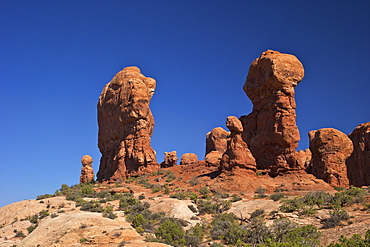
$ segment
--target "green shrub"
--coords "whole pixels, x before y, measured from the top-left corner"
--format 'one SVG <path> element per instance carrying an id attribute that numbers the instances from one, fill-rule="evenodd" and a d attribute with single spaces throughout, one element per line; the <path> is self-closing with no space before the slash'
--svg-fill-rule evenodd
<path id="1" fill-rule="evenodd" d="M 189 184 L 192 186 L 198 185 L 199 183 L 198 178 L 196 177 L 194 177 L 189 180 Z"/>
<path id="2" fill-rule="evenodd" d="M 274 201 L 279 201 L 281 199 L 285 197 L 286 196 L 282 193 L 278 193 L 270 195 L 270 197 L 269 198 Z"/>
<path id="3" fill-rule="evenodd" d="M 188 205 L 188 207 L 193 213 L 197 213 L 199 211 L 193 206 L 195 205 Z"/>
<path id="4" fill-rule="evenodd" d="M 239 195 L 235 194 L 232 194 L 231 196 L 231 200 L 230 198 L 231 202 L 234 202 L 242 200 L 242 199 Z"/>
<path id="5" fill-rule="evenodd" d="M 370 246 L 370 229 L 366 232 L 364 240 L 359 234 L 355 234 L 349 239 L 342 235 L 340 238 L 338 243 L 333 243 L 327 246 L 330 247 L 365 247 Z"/>
<path id="6" fill-rule="evenodd" d="M 196 247 L 200 245 L 206 231 L 205 226 L 198 223 L 196 225 L 192 227 L 187 230 L 184 237 L 186 246 Z"/>
<path id="7" fill-rule="evenodd" d="M 208 186 L 207 186 L 200 188 L 199 193 L 204 196 L 205 196 L 210 193 L 210 190 Z"/>
<path id="8" fill-rule="evenodd" d="M 181 226 L 173 221 L 167 220 L 161 224 L 155 232 L 156 237 L 161 240 L 168 244 L 175 246 L 183 246 L 185 243 L 184 235 L 185 235 L 183 230 Z"/>
<path id="9" fill-rule="evenodd" d="M 99 201 L 91 200 L 93 201 L 85 201 L 81 203 L 77 204 L 80 206 L 80 210 L 84 211 L 97 212 L 102 212 L 103 210 L 102 206 L 101 206 Z"/>
<path id="10" fill-rule="evenodd" d="M 46 194 L 42 195 L 38 195 L 36 199 L 37 200 L 39 200 L 53 197 L 56 195 L 53 194 Z"/>
<path id="11" fill-rule="evenodd" d="M 265 193 L 265 192 L 268 190 L 260 186 L 256 189 L 255 193 L 260 194 L 260 195 Z"/>
<path id="12" fill-rule="evenodd" d="M 175 198 L 179 200 L 186 200 L 187 197 L 185 193 L 183 192 L 178 192 L 174 194 L 173 194 L 169 197 L 174 198 Z"/>
<path id="13" fill-rule="evenodd" d="M 37 228 L 38 225 L 36 224 L 34 224 L 28 227 L 27 228 L 28 233 L 30 233 Z"/>
<path id="14" fill-rule="evenodd" d="M 166 176 L 166 180 L 164 181 L 168 182 L 171 182 L 176 179 L 176 177 L 174 173 L 172 171 L 168 170 L 164 176 L 165 178 Z"/>
<path id="15" fill-rule="evenodd" d="M 263 209 L 257 209 L 251 213 L 250 218 L 252 218 L 259 217 L 265 213 L 265 210 Z"/>
<path id="16" fill-rule="evenodd" d="M 323 227 L 326 228 L 332 228 L 337 226 L 340 225 L 341 221 L 344 220 L 348 220 L 349 218 L 349 216 L 346 210 L 335 209 L 329 213 L 330 215 L 330 217 L 326 219 L 322 220 Z"/>
<path id="17" fill-rule="evenodd" d="M 200 215 L 207 214 L 215 214 L 222 213 L 230 209 L 231 205 L 231 201 L 227 200 L 223 200 L 217 199 L 213 200 L 209 199 L 204 199 L 206 200 L 198 200 L 197 203 L 198 210 Z"/>
<path id="18" fill-rule="evenodd" d="M 15 237 L 19 237 L 23 238 L 27 236 L 21 231 L 17 231 L 15 235 Z"/>

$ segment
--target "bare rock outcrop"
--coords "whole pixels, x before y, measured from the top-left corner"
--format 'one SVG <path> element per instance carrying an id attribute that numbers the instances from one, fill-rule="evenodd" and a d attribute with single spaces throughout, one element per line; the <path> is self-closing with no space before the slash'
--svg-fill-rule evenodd
<path id="1" fill-rule="evenodd" d="M 346 160 L 347 170 L 348 176 L 350 184 L 356 186 L 370 186 L 370 122 L 368 122 L 358 125 L 349 136 L 352 141 L 354 146 L 354 150 L 350 157 Z"/>
<path id="2" fill-rule="evenodd" d="M 82 166 L 83 166 L 81 172 L 80 179 L 80 183 L 86 183 L 93 182 L 94 180 L 94 171 L 92 167 L 93 160 L 91 156 L 87 155 L 84 155 L 81 160 Z"/>
<path id="3" fill-rule="evenodd" d="M 164 161 L 160 164 L 161 168 L 165 168 L 175 166 L 173 165 L 177 165 L 178 158 L 177 157 L 177 153 L 176 151 L 173 151 L 169 152 L 165 152 L 164 155 L 165 155 L 164 157 Z"/>
<path id="4" fill-rule="evenodd" d="M 206 138 L 206 155 L 211 152 L 213 151 L 217 151 L 221 153 L 222 154 L 226 151 L 227 147 L 227 139 L 230 134 L 229 132 L 228 132 L 224 129 L 220 127 L 216 127 L 211 131 L 207 133 Z"/>
<path id="5" fill-rule="evenodd" d="M 340 131 L 332 128 L 322 128 L 324 129 L 314 130 L 309 132 L 310 146 L 310 150 L 312 154 L 312 159 L 308 171 L 318 178 L 322 179 L 333 187 L 337 186 L 342 187 L 346 187 L 350 185 L 347 177 L 347 168 L 345 163 L 347 158 L 350 156 L 353 151 L 353 145 L 351 140 L 347 136 L 347 135 Z"/>
<path id="6" fill-rule="evenodd" d="M 255 172 L 256 170 L 256 163 L 255 159 L 249 149 L 248 146 L 244 141 L 242 137 L 243 128 L 242 124 L 239 119 L 234 116 L 228 116 L 226 123 L 227 128 L 229 129 L 231 133 L 227 143 L 227 149 L 223 155 L 221 160 L 220 169 L 230 171 L 235 167 L 251 170 Z"/>
<path id="7" fill-rule="evenodd" d="M 97 175 L 99 181 L 108 180 L 114 180 L 157 170 L 160 166 L 156 161 L 156 153 L 150 145 L 150 140 L 154 126 L 154 119 L 149 107 L 150 102 L 155 90 L 156 82 L 153 78 L 145 77 L 137 67 L 126 67 L 115 75 L 113 79 L 105 86 L 101 93 L 97 107 L 98 109 L 98 123 L 99 127 L 98 140 L 98 146 L 102 155 L 100 163 L 99 171 Z"/>
<path id="8" fill-rule="evenodd" d="M 186 153 L 184 154 L 183 154 L 181 158 L 180 165 L 191 165 L 198 164 L 198 158 L 196 154 L 194 153 Z"/>
<path id="9" fill-rule="evenodd" d="M 247 95 L 251 100 L 253 104 L 253 111 L 247 116 L 242 116 L 241 119 L 244 128 L 243 137 L 256 160 L 258 169 L 269 169 L 272 176 L 285 173 L 290 170 L 301 170 L 303 169 L 297 161 L 297 148 L 300 137 L 296 121 L 296 105 L 294 97 L 295 92 L 294 89 L 304 76 L 304 68 L 300 61 L 293 55 L 280 53 L 276 51 L 268 50 L 251 63 L 246 81 L 243 88 Z"/>
<path id="10" fill-rule="evenodd" d="M 206 166 L 211 167 L 209 166 L 215 167 L 219 167 L 222 157 L 223 153 L 222 153 L 218 151 L 210 151 L 205 157 L 205 162 Z"/>

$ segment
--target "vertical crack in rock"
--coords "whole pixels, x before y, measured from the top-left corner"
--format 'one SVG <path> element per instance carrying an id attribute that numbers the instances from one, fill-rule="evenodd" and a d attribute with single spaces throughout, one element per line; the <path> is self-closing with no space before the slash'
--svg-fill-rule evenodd
<path id="1" fill-rule="evenodd" d="M 97 107 L 98 111 L 98 124 L 99 128 L 98 139 L 98 146 L 102 155 L 100 163 L 99 171 L 97 175 L 99 181 L 112 180 L 129 176 L 135 176 L 147 172 L 158 169 L 159 166 L 156 161 L 156 153 L 150 145 L 150 139 L 152 135 L 154 126 L 154 119 L 150 110 L 149 105 L 155 90 L 156 82 L 153 78 L 145 77 L 137 67 L 126 67 L 115 75 L 113 79 L 103 88 Z"/>

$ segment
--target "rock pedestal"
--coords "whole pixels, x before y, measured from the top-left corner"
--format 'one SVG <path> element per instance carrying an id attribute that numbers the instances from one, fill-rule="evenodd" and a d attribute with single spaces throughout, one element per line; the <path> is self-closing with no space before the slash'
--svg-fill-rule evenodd
<path id="1" fill-rule="evenodd" d="M 349 136 L 352 141 L 354 146 L 354 150 L 350 157 L 346 161 L 348 176 L 350 184 L 356 186 L 370 186 L 370 122 L 369 122 L 358 125 Z"/>
<path id="2" fill-rule="evenodd" d="M 312 159 L 308 171 L 318 178 L 322 179 L 330 185 L 334 187 L 346 187 L 350 185 L 347 177 L 347 168 L 345 163 L 347 158 L 350 156 L 353 151 L 353 145 L 351 140 L 347 136 L 347 135 L 340 131 L 332 128 L 325 128 L 323 129 L 315 130 L 309 132 L 310 146 L 310 150 L 312 154 Z"/>
<path id="3" fill-rule="evenodd" d="M 99 127 L 98 140 L 98 146 L 102 155 L 100 163 L 99 171 L 97 175 L 99 181 L 110 180 L 132 176 L 140 175 L 147 172 L 152 172 L 158 169 L 159 165 L 156 161 L 156 153 L 150 145 L 150 140 L 154 126 L 154 120 L 149 107 L 150 102 L 155 90 L 156 82 L 153 78 L 145 77 L 137 67 L 128 67 L 120 71 L 115 76 L 103 89 L 97 106 L 98 110 L 98 123 Z"/>
<path id="4" fill-rule="evenodd" d="M 180 165 L 193 165 L 198 164 L 198 158 L 196 154 L 194 153 L 186 153 L 184 154 L 183 154 L 181 158 Z"/>
<path id="5" fill-rule="evenodd" d="M 81 160 L 82 166 L 83 166 L 81 172 L 80 179 L 80 183 L 86 183 L 93 182 L 94 180 L 94 171 L 92 167 L 93 160 L 91 156 L 87 155 L 84 155 Z"/>
<path id="6" fill-rule="evenodd" d="M 246 81 L 243 88 L 247 95 L 251 100 L 253 104 L 253 111 L 247 116 L 240 117 L 244 127 L 243 136 L 244 139 L 256 160 L 258 169 L 266 169 L 270 170 L 270 175 L 274 176 L 285 173 L 290 170 L 303 169 L 297 161 L 297 154 L 296 150 L 300 137 L 296 121 L 296 105 L 294 97 L 295 92 L 294 89 L 304 76 L 304 69 L 300 61 L 293 55 L 280 53 L 280 52 L 269 50 L 265 52 L 251 64 Z"/>

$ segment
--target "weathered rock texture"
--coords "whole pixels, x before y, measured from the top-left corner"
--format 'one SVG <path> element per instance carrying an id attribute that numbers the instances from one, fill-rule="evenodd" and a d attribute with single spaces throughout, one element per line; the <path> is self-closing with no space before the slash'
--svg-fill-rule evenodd
<path id="1" fill-rule="evenodd" d="M 370 186 L 370 122 L 369 122 L 358 125 L 349 136 L 352 141 L 354 146 L 354 150 L 350 157 L 346 161 L 348 176 L 350 184 L 356 186 Z"/>
<path id="2" fill-rule="evenodd" d="M 227 147 L 227 141 L 230 134 L 230 132 L 228 132 L 222 128 L 220 127 L 216 127 L 211 131 L 207 133 L 206 138 L 206 152 L 205 159 L 204 159 L 207 166 L 211 166 L 218 167 L 220 166 L 220 162 L 223 154 L 226 151 Z"/>
<path id="3" fill-rule="evenodd" d="M 150 145 L 150 140 L 154 126 L 154 120 L 149 107 L 150 102 L 155 90 L 156 82 L 153 78 L 145 77 L 137 67 L 127 67 L 116 74 L 114 78 L 105 86 L 101 93 L 97 107 L 98 109 L 98 123 L 99 127 L 98 140 L 98 145 L 102 155 L 98 175 L 98 180 L 114 180 L 122 177 L 139 175 L 147 172 L 151 172 L 158 169 L 159 165 L 156 161 L 156 153 Z"/>
<path id="4" fill-rule="evenodd" d="M 242 124 L 239 119 L 234 116 L 228 116 L 226 123 L 227 128 L 229 129 L 231 133 L 229 138 L 227 142 L 227 149 L 222 157 L 221 164 L 220 168 L 224 170 L 231 171 L 235 167 L 247 169 L 254 171 L 256 171 L 256 163 L 255 159 L 249 149 L 247 144 L 244 141 L 242 137 L 243 128 Z"/>
<path id="5" fill-rule="evenodd" d="M 225 152 L 227 148 L 227 139 L 230 133 L 220 127 L 217 127 L 212 130 L 212 131 L 207 133 L 206 138 L 206 155 L 211 152 L 213 151 L 217 151 L 221 153 L 221 154 Z"/>
<path id="6" fill-rule="evenodd" d="M 241 119 L 244 129 L 243 138 L 248 145 L 257 162 L 258 169 L 270 169 L 270 175 L 274 176 L 292 170 L 296 170 L 303 169 L 297 161 L 297 154 L 296 150 L 300 138 L 298 128 L 296 124 L 296 105 L 294 97 L 294 89 L 304 76 L 304 68 L 298 59 L 293 55 L 280 53 L 276 51 L 268 50 L 251 63 L 246 81 L 243 88 L 247 95 L 251 100 L 254 106 L 252 112 L 247 116 L 242 116 Z"/>
<path id="7" fill-rule="evenodd" d="M 196 154 L 192 153 L 186 153 L 184 154 L 183 154 L 181 158 L 180 165 L 191 165 L 198 164 L 198 158 Z"/>
<path id="8" fill-rule="evenodd" d="M 332 128 L 326 128 L 322 129 L 316 130 L 309 132 L 310 146 L 310 150 L 312 154 L 312 160 L 308 172 L 323 180 L 332 186 L 346 187 L 350 185 L 347 177 L 347 168 L 345 163 L 347 158 L 350 156 L 353 151 L 353 145 L 351 140 L 347 136 L 347 135 L 340 131 Z"/>
<path id="9" fill-rule="evenodd" d="M 87 155 L 84 155 L 81 160 L 82 166 L 83 166 L 81 172 L 80 179 L 80 183 L 86 183 L 93 182 L 94 180 L 94 171 L 92 167 L 93 160 L 91 156 Z"/>
<path id="10" fill-rule="evenodd" d="M 170 152 L 165 152 L 164 155 L 165 155 L 164 157 L 164 161 L 160 164 L 161 168 L 165 168 L 175 166 L 173 165 L 177 165 L 177 162 L 178 160 L 176 151 L 172 151 Z"/>

